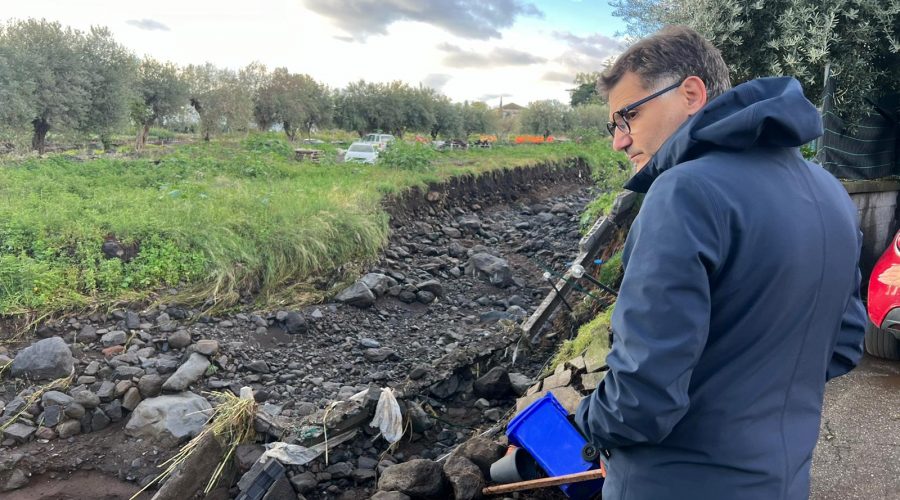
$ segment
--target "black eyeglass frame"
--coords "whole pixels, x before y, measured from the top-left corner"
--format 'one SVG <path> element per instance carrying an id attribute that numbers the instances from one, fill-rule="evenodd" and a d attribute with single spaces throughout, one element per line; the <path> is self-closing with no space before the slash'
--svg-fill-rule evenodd
<path id="1" fill-rule="evenodd" d="M 613 113 L 613 121 L 607 122 L 606 126 L 610 135 L 614 137 L 617 128 L 626 134 L 630 134 L 630 125 L 628 120 L 625 115 L 630 112 L 649 101 L 666 93 L 682 85 L 686 78 L 685 78 L 667 87 L 640 100 L 628 105 Z M 623 125 L 621 127 L 616 120 L 617 115 L 621 120 Z"/>

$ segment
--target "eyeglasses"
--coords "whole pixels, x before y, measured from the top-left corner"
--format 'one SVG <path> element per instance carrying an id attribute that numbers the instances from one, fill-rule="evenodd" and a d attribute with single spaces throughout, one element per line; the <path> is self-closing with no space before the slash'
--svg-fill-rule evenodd
<path id="1" fill-rule="evenodd" d="M 637 114 L 636 108 L 655 98 L 660 96 L 665 93 L 678 87 L 684 82 L 684 78 L 676 83 L 669 86 L 636 102 L 632 103 L 613 113 L 613 121 L 606 123 L 607 131 L 614 137 L 616 128 L 626 134 L 630 134 L 630 126 L 629 121 L 633 119 Z"/>

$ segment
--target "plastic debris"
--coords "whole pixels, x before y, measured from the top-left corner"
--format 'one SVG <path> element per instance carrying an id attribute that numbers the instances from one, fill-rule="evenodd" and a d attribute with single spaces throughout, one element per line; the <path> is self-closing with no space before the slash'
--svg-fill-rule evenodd
<path id="1" fill-rule="evenodd" d="M 397 401 L 391 388 L 384 388 L 381 392 L 375 411 L 375 415 L 369 426 L 379 428 L 382 435 L 388 442 L 392 444 L 397 442 L 403 437 L 403 429 L 401 409 Z"/>

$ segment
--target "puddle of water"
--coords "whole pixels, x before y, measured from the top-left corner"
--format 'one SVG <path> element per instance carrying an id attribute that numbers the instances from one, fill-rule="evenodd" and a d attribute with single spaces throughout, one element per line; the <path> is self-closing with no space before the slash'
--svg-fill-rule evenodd
<path id="1" fill-rule="evenodd" d="M 247 340 L 247 344 L 253 347 L 265 349 L 273 349 L 283 345 L 293 344 L 296 340 L 297 336 L 289 334 L 279 326 L 269 326 L 266 333 L 252 333 Z"/>

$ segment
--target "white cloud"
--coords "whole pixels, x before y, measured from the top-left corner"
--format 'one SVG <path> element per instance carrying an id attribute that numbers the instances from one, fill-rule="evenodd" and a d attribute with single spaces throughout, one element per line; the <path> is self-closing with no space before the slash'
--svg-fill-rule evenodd
<path id="1" fill-rule="evenodd" d="M 420 83 L 438 88 L 455 101 L 485 99 L 495 106 L 500 99 L 524 105 L 538 99 L 568 100 L 568 93 L 575 71 L 599 70 L 601 51 L 607 48 L 607 41 L 594 36 L 584 37 L 568 34 L 534 16 L 513 24 L 514 18 L 529 14 L 527 9 L 511 17 L 508 13 L 492 18 L 486 13 L 479 14 L 492 20 L 482 22 L 481 34 L 501 34 L 499 39 L 463 31 L 446 24 L 436 29 L 435 19 L 417 21 L 406 15 L 383 25 L 384 34 L 369 33 L 364 44 L 336 24 L 334 18 L 311 11 L 301 0 L 259 0 L 253 3 L 235 0 L 154 0 L 152 11 L 143 3 L 108 0 L 32 0 L 4 6 L 3 18 L 45 17 L 82 30 L 101 24 L 110 28 L 118 41 L 140 56 L 145 54 L 182 65 L 208 62 L 235 69 L 257 60 L 271 68 L 284 65 L 294 72 L 306 73 L 336 89 L 358 79 L 386 82 L 399 79 L 416 86 Z M 447 64 L 446 57 L 454 55 L 437 47 L 457 47 L 456 55 L 473 56 L 478 64 Z M 135 20 L 158 22 L 170 30 L 135 29 Z M 391 5 L 415 5 L 405 0 L 390 0 Z M 472 10 L 482 4 L 460 0 Z M 526 2 L 511 2 L 524 7 Z M 565 74 L 572 74 L 568 84 Z"/>

